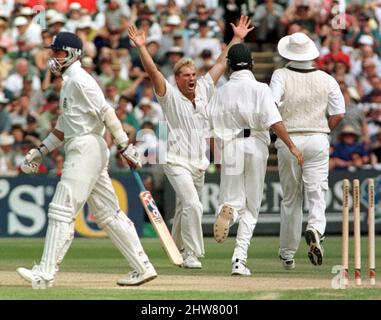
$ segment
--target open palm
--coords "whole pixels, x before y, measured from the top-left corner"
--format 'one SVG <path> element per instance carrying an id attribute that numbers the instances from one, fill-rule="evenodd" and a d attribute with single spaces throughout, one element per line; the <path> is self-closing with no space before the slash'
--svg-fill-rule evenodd
<path id="1" fill-rule="evenodd" d="M 141 47 L 141 46 L 145 45 L 146 39 L 145 33 L 141 30 L 135 29 L 137 28 L 133 25 L 130 25 L 128 28 L 128 35 L 130 39 L 137 48 Z"/>
<path id="2" fill-rule="evenodd" d="M 241 16 L 239 21 L 237 25 L 235 25 L 231 23 L 231 25 L 233 29 L 234 35 L 238 37 L 242 40 L 245 38 L 248 33 L 254 29 L 254 26 L 250 28 L 251 21 L 249 17 L 247 16 Z"/>

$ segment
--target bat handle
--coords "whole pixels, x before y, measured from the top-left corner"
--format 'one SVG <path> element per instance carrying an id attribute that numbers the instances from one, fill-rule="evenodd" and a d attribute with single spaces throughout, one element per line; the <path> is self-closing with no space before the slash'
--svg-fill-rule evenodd
<path id="1" fill-rule="evenodd" d="M 143 192 L 147 190 L 145 188 L 143 182 L 139 174 L 135 169 L 131 168 L 131 172 L 137 184 L 139 189 L 140 189 L 140 192 Z"/>

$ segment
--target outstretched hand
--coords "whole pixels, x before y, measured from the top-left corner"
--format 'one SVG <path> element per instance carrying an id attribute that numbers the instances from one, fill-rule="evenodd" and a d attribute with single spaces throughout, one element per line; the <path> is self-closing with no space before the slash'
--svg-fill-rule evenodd
<path id="1" fill-rule="evenodd" d="M 146 41 L 146 36 L 144 32 L 145 31 L 139 30 L 133 25 L 130 25 L 128 28 L 128 35 L 130 39 L 137 48 L 139 48 L 145 45 Z"/>
<path id="2" fill-rule="evenodd" d="M 237 25 L 235 25 L 232 23 L 229 24 L 231 25 L 235 36 L 239 37 L 242 41 L 245 38 L 248 33 L 254 29 L 254 26 L 250 28 L 251 22 L 250 18 L 247 16 L 241 16 L 239 21 Z"/>

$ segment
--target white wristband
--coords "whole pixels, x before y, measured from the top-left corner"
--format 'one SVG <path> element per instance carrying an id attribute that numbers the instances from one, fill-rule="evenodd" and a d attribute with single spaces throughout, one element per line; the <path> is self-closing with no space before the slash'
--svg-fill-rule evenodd
<path id="1" fill-rule="evenodd" d="M 42 141 L 42 145 L 44 145 L 48 151 L 49 153 L 63 144 L 63 141 L 58 138 L 55 134 L 51 133 L 49 133 L 49 135 Z"/>

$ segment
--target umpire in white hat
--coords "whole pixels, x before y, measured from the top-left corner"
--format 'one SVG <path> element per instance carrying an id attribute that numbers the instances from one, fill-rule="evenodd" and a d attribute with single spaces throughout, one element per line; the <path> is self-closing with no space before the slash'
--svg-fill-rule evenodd
<path id="1" fill-rule="evenodd" d="M 306 34 L 298 32 L 282 38 L 278 44 L 278 51 L 281 56 L 289 61 L 285 67 L 275 71 L 271 80 L 270 87 L 288 132 L 296 146 L 303 154 L 305 162 L 302 168 L 297 163 L 283 142 L 278 138 L 275 144 L 277 149 L 280 180 L 283 192 L 283 197 L 281 208 L 280 246 L 279 255 L 285 269 L 295 269 L 294 256 L 298 248 L 302 232 L 303 200 L 303 193 L 305 188 L 309 209 L 305 237 L 308 247 L 308 256 L 312 264 L 321 266 L 323 259 L 323 249 L 320 243 L 325 232 L 326 224 L 325 211 L 326 207 L 325 196 L 328 189 L 329 154 L 329 144 L 328 135 L 344 117 L 345 109 L 344 99 L 338 84 L 334 78 L 323 71 L 317 70 L 313 67 L 313 60 L 319 56 L 319 52 L 314 43 Z"/>

